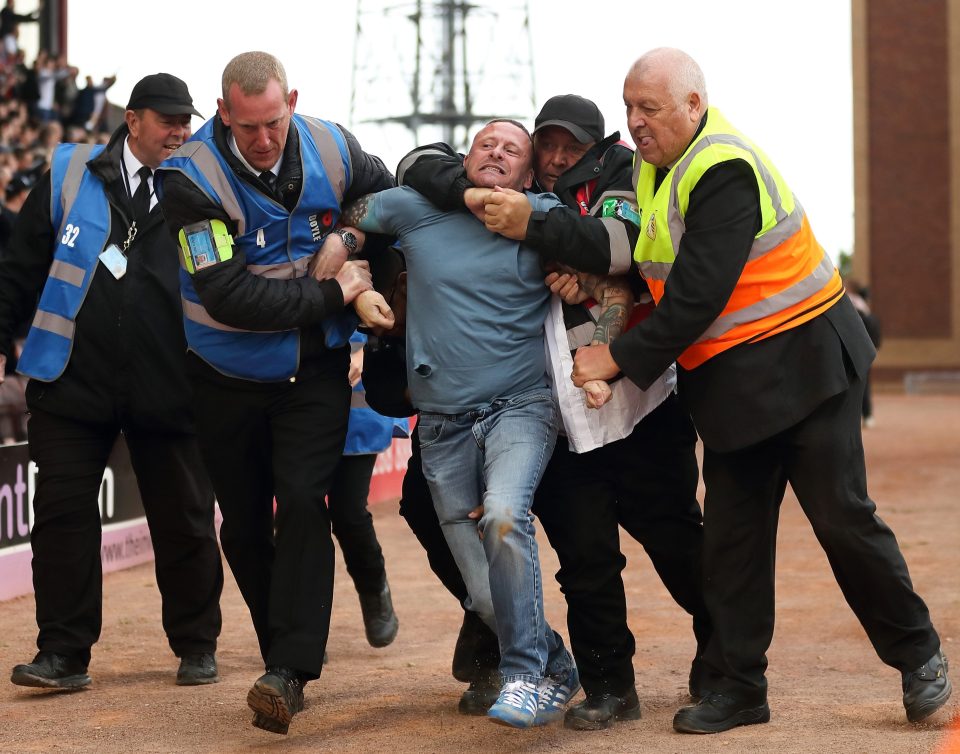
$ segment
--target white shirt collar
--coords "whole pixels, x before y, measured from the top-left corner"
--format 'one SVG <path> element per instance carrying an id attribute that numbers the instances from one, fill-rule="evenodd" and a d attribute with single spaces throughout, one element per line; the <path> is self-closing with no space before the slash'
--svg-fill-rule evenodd
<path id="1" fill-rule="evenodd" d="M 144 165 L 134 154 L 129 145 L 129 136 L 124 140 L 123 153 L 123 166 L 126 171 L 132 195 L 140 181 L 138 172 Z"/>
<path id="2" fill-rule="evenodd" d="M 243 165 L 255 175 L 258 176 L 264 171 L 259 170 L 251 165 L 241 153 L 236 143 L 235 138 L 231 131 L 228 140 L 229 146 L 234 155 L 241 161 Z M 277 161 L 269 170 L 276 176 L 278 176 L 283 157 L 282 153 L 280 157 Z"/>

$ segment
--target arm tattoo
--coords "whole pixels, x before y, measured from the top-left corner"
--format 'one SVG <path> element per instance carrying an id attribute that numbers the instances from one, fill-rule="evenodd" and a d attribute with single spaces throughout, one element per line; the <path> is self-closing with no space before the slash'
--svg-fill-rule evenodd
<path id="1" fill-rule="evenodd" d="M 627 306 L 622 303 L 616 303 L 608 306 L 598 318 L 596 328 L 591 343 L 593 345 L 610 343 L 622 333 L 627 321 Z"/>
<path id="2" fill-rule="evenodd" d="M 376 232 L 380 230 L 380 226 L 375 217 L 372 208 L 373 194 L 368 194 L 359 198 L 343 208 L 341 219 L 343 224 L 355 227 L 361 230 Z"/>

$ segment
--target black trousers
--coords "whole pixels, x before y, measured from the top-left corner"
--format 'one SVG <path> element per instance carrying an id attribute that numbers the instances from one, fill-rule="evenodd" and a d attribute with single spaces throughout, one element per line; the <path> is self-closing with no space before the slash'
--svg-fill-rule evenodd
<path id="1" fill-rule="evenodd" d="M 199 442 L 222 511 L 221 545 L 251 615 L 265 665 L 296 669 L 307 679 L 319 677 L 329 629 L 333 594 L 334 558 L 330 519 L 325 499 L 343 450 L 351 391 L 344 371 L 281 383 L 254 383 L 236 380 L 194 378 Z"/>
<path id="2" fill-rule="evenodd" d="M 29 452 L 38 469 L 34 504 L 34 525 L 31 536 L 39 650 L 77 656 L 89 663 L 91 647 L 100 637 L 102 618 L 101 520 L 97 498 L 107 461 L 121 427 L 115 424 L 92 424 L 33 409 L 29 423 Z M 162 624 L 175 655 L 214 651 L 221 626 L 219 599 L 224 578 L 214 526 L 213 490 L 200 461 L 196 437 L 123 427 L 152 539 L 157 582 L 162 598 Z"/>
<path id="3" fill-rule="evenodd" d="M 703 473 L 706 486 L 704 540 L 705 598 L 715 627 L 705 653 L 710 688 L 733 693 L 758 703 L 766 699 L 766 654 L 774 630 L 774 583 L 776 539 L 780 506 L 789 482 L 825 553 L 844 596 L 864 628 L 882 661 L 903 672 L 915 669 L 931 657 L 941 644 L 922 600 L 913 590 L 907 567 L 893 533 L 877 515 L 875 503 L 867 496 L 865 465 L 860 425 L 864 383 L 855 380 L 848 390 L 824 402 L 804 420 L 773 437 L 737 452 L 719 453 L 705 449 Z"/>
<path id="4" fill-rule="evenodd" d="M 328 494 L 328 507 L 333 533 L 340 546 L 348 572 L 359 594 L 379 594 L 386 584 L 385 565 L 381 547 L 377 538 L 372 517 L 367 506 L 371 480 L 377 457 L 376 453 L 359 455 L 343 455 L 338 464 Z"/>
<path id="5" fill-rule="evenodd" d="M 699 651 L 709 634 L 709 621 L 702 597 L 700 568 L 703 528 L 700 508 L 696 496 L 698 472 L 695 450 L 696 435 L 691 421 L 673 394 L 662 405 L 642 420 L 628 437 L 581 455 L 571 451 L 565 437 L 560 437 L 535 497 L 534 509 L 561 564 L 556 576 L 568 604 L 567 619 L 571 647 L 586 694 L 622 694 L 634 685 L 633 657 L 636 643 L 627 623 L 626 601 L 621 573 L 627 562 L 620 549 L 619 526 L 642 544 L 660 578 L 676 602 L 692 616 Z"/>
<path id="6" fill-rule="evenodd" d="M 427 481 L 423 475 L 418 433 L 415 427 L 411 439 L 412 452 L 403 481 L 399 511 L 425 551 L 429 566 L 444 586 L 462 606 L 468 595 L 467 588 L 441 529 Z M 465 619 L 454 658 L 453 674 L 460 680 L 469 681 L 497 670 L 500 662 L 499 642 L 495 633 L 473 611 L 465 611 Z"/>

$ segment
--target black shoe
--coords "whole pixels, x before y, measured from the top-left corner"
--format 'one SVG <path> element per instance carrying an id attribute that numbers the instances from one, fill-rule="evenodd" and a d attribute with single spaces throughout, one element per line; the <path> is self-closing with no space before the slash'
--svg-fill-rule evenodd
<path id="1" fill-rule="evenodd" d="M 640 705 L 635 688 L 631 687 L 628 691 L 621 696 L 610 694 L 587 694 L 585 700 L 567 709 L 564 718 L 564 727 L 576 730 L 598 730 L 608 728 L 615 722 L 619 721 L 640 719 L 641 715 Z"/>
<path id="2" fill-rule="evenodd" d="M 195 653 L 182 656 L 179 668 L 176 677 L 176 685 L 185 686 L 190 686 L 216 683 L 220 680 L 215 655 L 211 653 Z"/>
<path id="3" fill-rule="evenodd" d="M 374 594 L 358 594 L 368 643 L 373 647 L 379 648 L 388 646 L 396 637 L 399 625 L 398 619 L 393 608 L 389 585 L 385 584 L 381 592 Z"/>
<path id="4" fill-rule="evenodd" d="M 303 683 L 296 671 L 285 667 L 271 667 L 255 683 L 248 693 L 247 704 L 255 713 L 252 723 L 254 726 L 274 733 L 287 734 L 290 721 L 295 714 L 302 711 L 304 704 Z"/>
<path id="5" fill-rule="evenodd" d="M 13 668 L 11 682 L 17 685 L 32 687 L 69 690 L 82 688 L 90 684 L 92 679 L 87 674 L 87 664 L 71 656 L 41 651 L 35 657 L 31 663 L 18 665 Z"/>
<path id="6" fill-rule="evenodd" d="M 499 671 L 491 671 L 474 679 L 463 693 L 459 701 L 458 710 L 460 714 L 480 716 L 485 715 L 498 698 L 501 684 Z"/>
<path id="7" fill-rule="evenodd" d="M 770 721 L 770 711 L 766 701 L 758 705 L 726 694 L 715 692 L 709 692 L 695 705 L 683 707 L 674 715 L 673 726 L 676 732 L 702 734 L 722 732 L 738 726 L 765 723 Z"/>
<path id="8" fill-rule="evenodd" d="M 499 668 L 500 660 L 499 643 L 496 635 L 474 611 L 464 611 L 464 618 L 458 636 L 452 661 L 452 673 L 455 679 L 462 682 L 471 683 L 475 680 L 485 678 L 492 672 Z"/>
<path id="9" fill-rule="evenodd" d="M 952 686 L 948 676 L 948 661 L 941 649 L 915 671 L 902 673 L 903 702 L 908 720 L 915 723 L 924 720 L 943 706 L 951 696 Z"/>

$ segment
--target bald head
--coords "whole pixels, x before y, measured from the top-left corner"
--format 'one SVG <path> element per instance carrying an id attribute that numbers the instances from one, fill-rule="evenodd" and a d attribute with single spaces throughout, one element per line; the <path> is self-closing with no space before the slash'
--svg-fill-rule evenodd
<path id="1" fill-rule="evenodd" d="M 628 128 L 643 160 L 660 168 L 672 165 L 689 144 L 707 107 L 707 96 L 704 76 L 698 64 L 685 52 L 672 48 L 657 48 L 646 53 L 635 61 L 628 72 L 624 84 L 624 101 L 627 111 Z"/>

